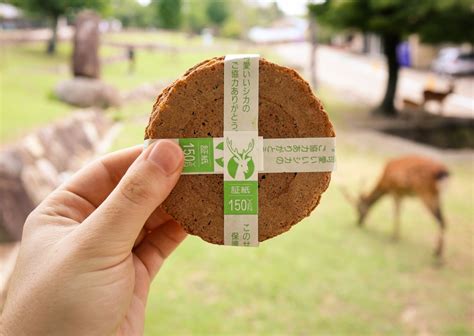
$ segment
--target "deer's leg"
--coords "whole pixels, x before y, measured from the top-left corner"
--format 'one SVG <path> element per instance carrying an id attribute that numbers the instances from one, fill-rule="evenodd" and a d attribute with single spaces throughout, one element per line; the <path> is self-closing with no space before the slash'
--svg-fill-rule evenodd
<path id="1" fill-rule="evenodd" d="M 442 257 L 444 248 L 444 235 L 446 227 L 446 225 L 444 217 L 441 210 L 440 206 L 439 206 L 434 214 L 438 222 L 440 227 L 439 232 L 437 244 L 435 252 L 435 256 L 439 258 Z"/>
<path id="2" fill-rule="evenodd" d="M 397 195 L 394 195 L 394 223 L 393 240 L 398 241 L 400 237 L 400 219 L 401 201 L 401 197 Z"/>
<path id="3" fill-rule="evenodd" d="M 439 230 L 437 242 L 434 254 L 438 258 L 442 257 L 444 248 L 444 234 L 446 227 L 445 220 L 441 210 L 439 195 L 438 193 L 433 193 L 431 194 L 426 194 L 421 196 L 422 200 L 433 215 L 436 219 L 439 225 Z"/>

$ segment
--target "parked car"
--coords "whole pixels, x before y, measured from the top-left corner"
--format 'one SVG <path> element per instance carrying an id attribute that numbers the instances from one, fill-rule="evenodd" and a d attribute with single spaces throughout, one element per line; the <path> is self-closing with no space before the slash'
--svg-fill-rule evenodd
<path id="1" fill-rule="evenodd" d="M 461 75 L 474 74 L 474 52 L 464 52 L 458 48 L 444 48 L 446 49 L 441 49 L 437 57 L 432 64 L 432 69 L 436 72 L 441 74 L 452 75 Z"/>

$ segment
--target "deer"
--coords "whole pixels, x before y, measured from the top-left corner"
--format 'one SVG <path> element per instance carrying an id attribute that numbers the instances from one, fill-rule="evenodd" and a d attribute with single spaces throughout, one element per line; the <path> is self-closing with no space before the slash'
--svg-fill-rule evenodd
<path id="1" fill-rule="evenodd" d="M 366 217 L 369 211 L 374 205 L 378 201 L 385 195 L 391 195 L 394 200 L 394 221 L 393 240 L 399 240 L 400 234 L 400 220 L 401 202 L 404 197 L 413 196 L 420 198 L 424 204 L 434 217 L 438 223 L 439 229 L 438 237 L 434 252 L 434 256 L 439 259 L 442 257 L 444 248 L 444 235 L 446 228 L 446 223 L 441 208 L 441 198 L 442 186 L 449 176 L 449 172 L 446 166 L 432 159 L 416 155 L 409 155 L 390 160 L 386 164 L 382 174 L 375 186 L 370 192 L 360 195 L 356 198 L 351 195 L 344 189 L 342 190 L 347 199 L 355 206 L 358 213 L 358 226 L 363 228 Z"/>
<path id="2" fill-rule="evenodd" d="M 232 141 L 227 138 L 227 146 L 232 155 L 233 155 L 231 159 L 235 161 L 237 165 L 237 169 L 235 173 L 235 179 L 241 181 L 247 179 L 246 175 L 249 173 L 249 163 L 252 159 L 252 157 L 248 155 L 250 154 L 254 147 L 254 139 L 250 142 L 247 148 L 239 152 L 237 148 L 233 147 Z"/>
<path id="3" fill-rule="evenodd" d="M 424 89 L 423 92 L 423 105 L 424 105 L 429 101 L 435 101 L 439 104 L 440 108 L 440 113 L 444 112 L 443 111 L 443 103 L 446 97 L 452 93 L 454 92 L 454 83 L 452 82 L 451 81 L 448 87 L 448 90 L 444 91 L 436 91 L 429 89 Z"/>
<path id="4" fill-rule="evenodd" d="M 408 109 L 406 110 L 411 110 L 415 111 L 420 110 L 423 104 L 424 103 L 417 102 L 411 99 L 407 98 L 403 98 L 402 102 L 403 108 Z"/>

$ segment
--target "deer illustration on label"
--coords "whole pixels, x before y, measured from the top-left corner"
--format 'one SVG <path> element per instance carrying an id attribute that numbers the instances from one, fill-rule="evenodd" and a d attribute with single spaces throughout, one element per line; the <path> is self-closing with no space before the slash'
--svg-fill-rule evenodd
<path id="1" fill-rule="evenodd" d="M 236 180 L 246 180 L 250 178 L 254 172 L 255 168 L 255 164 L 253 159 L 250 154 L 254 148 L 255 142 L 253 138 L 246 148 L 240 152 L 232 145 L 232 141 L 227 138 L 226 141 L 227 146 L 232 155 L 228 163 L 227 168 L 229 175 Z"/>

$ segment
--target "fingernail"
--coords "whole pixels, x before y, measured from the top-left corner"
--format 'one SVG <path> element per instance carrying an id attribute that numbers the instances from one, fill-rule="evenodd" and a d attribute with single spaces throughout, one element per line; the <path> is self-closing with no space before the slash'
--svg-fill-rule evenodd
<path id="1" fill-rule="evenodd" d="M 171 141 L 167 140 L 159 140 L 153 147 L 147 159 L 155 164 L 160 167 L 165 174 L 170 175 L 176 171 L 181 165 L 183 157 L 182 151 L 180 147 L 175 143 Z"/>

